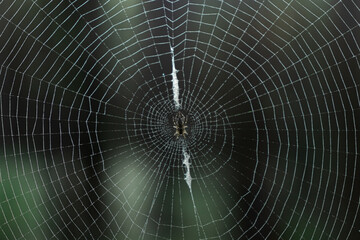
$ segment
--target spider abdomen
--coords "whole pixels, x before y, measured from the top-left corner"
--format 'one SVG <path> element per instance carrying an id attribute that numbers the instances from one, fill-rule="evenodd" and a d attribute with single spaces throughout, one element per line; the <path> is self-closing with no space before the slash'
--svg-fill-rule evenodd
<path id="1" fill-rule="evenodd" d="M 179 135 L 180 136 L 182 136 L 185 138 L 188 133 L 186 131 L 187 125 L 187 118 L 179 111 L 174 115 L 173 120 L 173 126 L 176 130 L 174 134 L 178 140 Z"/>

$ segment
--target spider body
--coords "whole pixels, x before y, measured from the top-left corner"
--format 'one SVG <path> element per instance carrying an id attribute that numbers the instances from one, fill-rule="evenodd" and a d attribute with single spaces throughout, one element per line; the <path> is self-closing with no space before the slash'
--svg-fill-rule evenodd
<path id="1" fill-rule="evenodd" d="M 187 119 L 184 115 L 184 114 L 179 111 L 173 116 L 173 126 L 176 130 L 174 134 L 174 137 L 175 135 L 177 140 L 180 137 L 178 136 L 183 136 L 185 139 L 187 134 L 186 128 L 188 127 L 187 124 Z"/>

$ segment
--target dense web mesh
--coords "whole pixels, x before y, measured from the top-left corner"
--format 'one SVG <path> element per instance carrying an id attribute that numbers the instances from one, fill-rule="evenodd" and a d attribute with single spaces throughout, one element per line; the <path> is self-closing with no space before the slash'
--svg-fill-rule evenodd
<path id="1" fill-rule="evenodd" d="M 360 239 L 359 199 L 360 195 L 359 136 L 360 119 L 359 4 L 357 0 L 335 1 L 322 0 L 236 1 L 195 0 L 173 1 L 110 0 L 106 1 L 58 1 L 0 0 L 0 115 L 0 239 L 294 239 Z M 187 130 L 187 135 L 176 137 L 175 128 Z"/>

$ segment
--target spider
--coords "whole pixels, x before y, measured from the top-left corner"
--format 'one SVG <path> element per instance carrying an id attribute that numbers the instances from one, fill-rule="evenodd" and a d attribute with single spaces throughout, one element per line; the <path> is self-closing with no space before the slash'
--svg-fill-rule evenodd
<path id="1" fill-rule="evenodd" d="M 175 135 L 177 140 L 180 135 L 183 136 L 185 139 L 187 134 L 186 128 L 189 127 L 185 124 L 187 124 L 187 119 L 179 110 L 173 117 L 173 126 L 176 130 L 175 134 L 174 132 L 174 137 Z"/>

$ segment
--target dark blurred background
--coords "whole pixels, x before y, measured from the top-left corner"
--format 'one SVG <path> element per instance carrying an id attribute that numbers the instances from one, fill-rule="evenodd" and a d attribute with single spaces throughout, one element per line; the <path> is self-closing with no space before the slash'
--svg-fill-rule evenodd
<path id="1" fill-rule="evenodd" d="M 104 239 L 359 239 L 359 219 L 359 138 L 360 105 L 359 90 L 359 4 L 354 1 L 123 1 L 8 1 L 0 1 L 0 94 L 0 174 L 0 239 Z M 181 110 L 188 118 L 188 138 L 176 140 L 171 120 L 175 111 L 170 47 L 174 47 L 176 69 L 179 81 Z M 191 190 L 185 180 L 184 147 L 190 155 Z"/>

